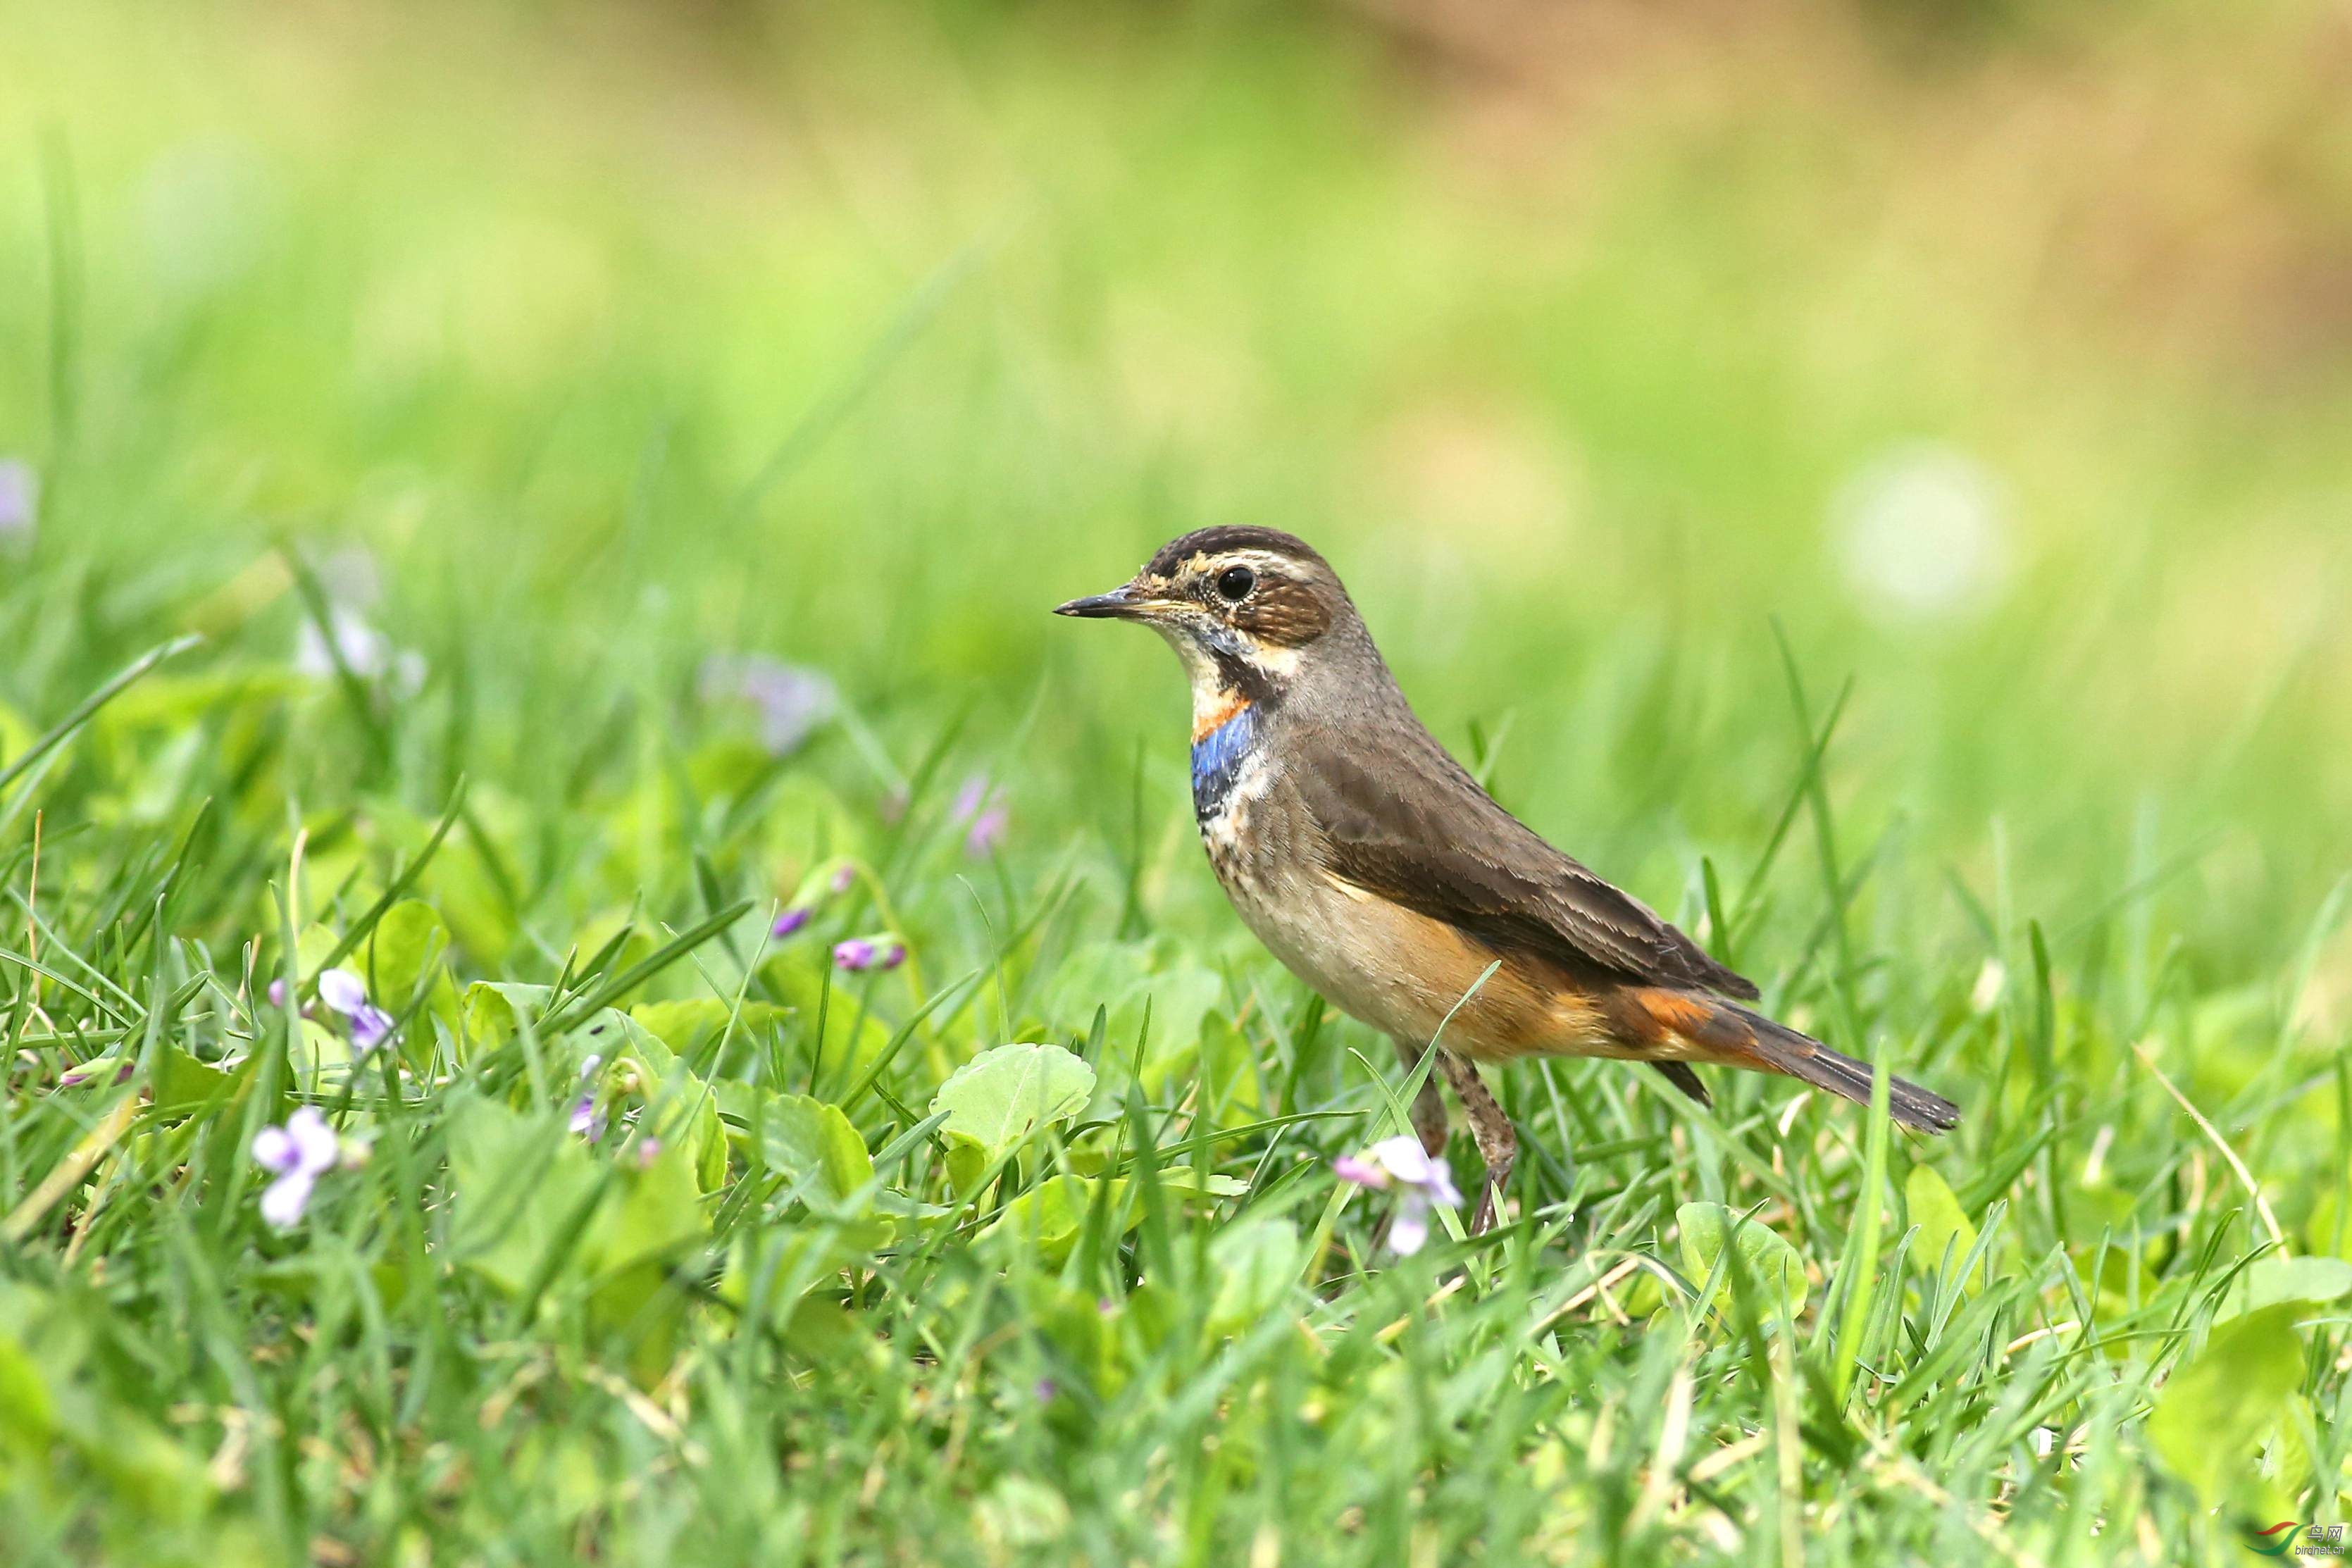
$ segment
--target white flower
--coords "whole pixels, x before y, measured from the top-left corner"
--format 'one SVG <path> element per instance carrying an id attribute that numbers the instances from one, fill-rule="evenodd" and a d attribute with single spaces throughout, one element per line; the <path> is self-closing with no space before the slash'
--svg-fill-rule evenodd
<path id="1" fill-rule="evenodd" d="M 397 648 L 357 611 L 341 604 L 331 605 L 329 616 L 332 644 L 312 619 L 305 618 L 299 630 L 294 663 L 298 672 L 313 679 L 335 679 L 340 666 L 363 680 L 384 679 L 396 696 L 411 697 L 423 688 L 426 671 L 423 656 L 412 650 Z"/>
<path id="2" fill-rule="evenodd" d="M 31 545 L 37 525 L 39 485 L 38 475 L 29 463 L 20 458 L 0 457 L 0 548 L 24 548 Z"/>
<path id="3" fill-rule="evenodd" d="M 331 603 L 360 612 L 374 607 L 383 598 L 383 574 L 373 553 L 364 545 L 354 543 L 337 548 L 314 562 L 314 574 Z"/>
<path id="4" fill-rule="evenodd" d="M 265 1126 L 256 1137 L 251 1150 L 256 1163 L 278 1176 L 262 1194 L 259 1209 L 265 1221 L 278 1230 L 289 1229 L 300 1221 L 320 1176 L 334 1169 L 341 1155 L 337 1136 L 316 1108 L 305 1105 L 293 1111 L 284 1125 Z"/>
<path id="5" fill-rule="evenodd" d="M 1919 442 L 1895 447 L 1859 470 L 1840 490 L 1831 508 L 1834 542 L 1844 573 L 1865 615 L 1897 624 L 1953 618 L 1982 607 L 2007 581 L 2011 564 L 2010 510 L 2005 487 L 1990 469 L 1969 454 L 1940 444 Z"/>
<path id="6" fill-rule="evenodd" d="M 368 998 L 363 983 L 351 972 L 338 968 L 325 971 L 318 977 L 318 993 L 320 1001 L 334 1012 L 348 1016 L 367 1004 Z"/>
<path id="7" fill-rule="evenodd" d="M 1433 1203 L 1458 1209 L 1463 1200 L 1444 1163 L 1427 1154 L 1416 1136 L 1402 1135 L 1378 1142 L 1360 1155 L 1334 1161 L 1334 1171 L 1341 1179 L 1378 1191 L 1396 1190 L 1399 1205 L 1390 1231 L 1389 1245 L 1398 1256 L 1409 1256 L 1420 1250 L 1428 1237 L 1430 1208 Z"/>

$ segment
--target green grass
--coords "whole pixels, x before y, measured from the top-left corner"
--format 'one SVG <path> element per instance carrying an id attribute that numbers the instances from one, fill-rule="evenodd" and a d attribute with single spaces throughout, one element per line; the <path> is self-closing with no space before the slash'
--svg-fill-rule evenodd
<path id="1" fill-rule="evenodd" d="M 2193 289 L 2133 318 L 2082 250 L 2068 181 L 2112 173 L 2035 35 L 1916 72 L 1817 17 L 1795 76 L 1632 61 L 1692 90 L 1608 95 L 1496 152 L 1496 110 L 1346 26 L 1203 7 L 1129 16 L 955 6 L 834 20 L 478 8 L 324 18 L 0 5 L 0 447 L 40 474 L 38 534 L 0 558 L 0 1558 L 16 1563 L 2235 1562 L 2248 1524 L 2346 1520 L 2352 1179 L 2352 647 L 2345 625 L 2347 364 L 2316 325 L 2293 364 L 2246 364 Z M 1963 1129 L 1930 1142 L 1780 1083 L 1715 1074 L 1712 1113 L 1608 1063 L 1523 1066 L 1497 1082 L 1525 1146 L 1507 1229 L 1385 1257 L 1382 1200 L 1339 1188 L 1328 1164 L 1392 1128 L 1402 1081 L 1386 1042 L 1322 1006 L 1241 931 L 1192 839 L 1180 677 L 1153 638 L 1047 616 L 1189 526 L 1245 520 L 1295 528 L 1341 567 L 1422 713 L 1515 810 L 1759 978 L 1772 1009 L 1963 1103 Z M 1834 520 L 1852 476 L 1923 437 L 1998 474 L 2011 573 L 1969 613 L 1890 617 L 1846 576 Z M 2086 56 L 2127 106 L 2301 37 L 2292 6 L 2226 41 L 2151 15 Z M 782 756 L 700 672 L 747 652 L 825 671 L 841 710 Z M 362 1149 L 284 1233 L 263 1223 L 254 1135 L 310 1104 Z M 2252 184 L 2229 150 L 2267 147 L 2268 78 L 2195 100 L 2180 203 Z M 341 963 L 397 1019 L 392 1045 L 354 1063 L 331 1012 L 296 1028 L 265 993 Z M 346 605 L 416 658 L 413 671 L 298 666 L 298 638 Z M 1991 117 L 2051 187 L 2022 191 L 1945 135 Z M 1011 1098 L 982 1053 L 1025 1041 L 1070 1088 Z M 911 949 L 896 973 L 838 974 L 832 942 L 888 928 Z M 2317 167 L 2273 212 L 2322 229 L 2352 201 Z M 957 800 L 974 778 L 1002 792 L 1004 837 L 974 854 Z M 773 912 L 845 862 L 855 883 L 781 942 Z M 569 1130 L 590 1055 L 604 1135 Z"/>

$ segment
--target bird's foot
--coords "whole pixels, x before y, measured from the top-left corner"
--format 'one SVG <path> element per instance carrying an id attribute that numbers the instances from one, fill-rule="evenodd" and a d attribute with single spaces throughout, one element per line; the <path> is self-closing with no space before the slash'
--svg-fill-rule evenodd
<path id="1" fill-rule="evenodd" d="M 1479 1199 L 1469 1229 L 1470 1236 L 1481 1235 L 1492 1229 L 1503 1213 L 1505 1187 L 1512 1167 L 1510 1163 L 1487 1167 Z"/>

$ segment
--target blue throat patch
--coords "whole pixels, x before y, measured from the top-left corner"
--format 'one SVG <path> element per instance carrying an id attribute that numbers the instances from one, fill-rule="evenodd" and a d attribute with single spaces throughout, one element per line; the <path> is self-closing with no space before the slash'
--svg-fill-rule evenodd
<path id="1" fill-rule="evenodd" d="M 1223 810 L 1242 769 L 1255 747 L 1258 725 L 1257 708 L 1254 705 L 1243 707 L 1216 729 L 1194 742 L 1192 751 L 1192 782 L 1197 816 L 1206 819 Z"/>

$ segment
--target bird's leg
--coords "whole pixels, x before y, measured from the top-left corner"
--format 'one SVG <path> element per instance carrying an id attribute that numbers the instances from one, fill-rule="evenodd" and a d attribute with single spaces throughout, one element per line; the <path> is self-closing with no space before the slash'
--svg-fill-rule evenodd
<path id="1" fill-rule="evenodd" d="M 1409 1118 L 1425 1152 L 1433 1158 L 1443 1157 L 1448 1140 L 1447 1116 L 1434 1071 L 1423 1083 L 1412 1105 Z M 1419 1068 L 1425 1047 L 1401 1037 L 1393 1041 L 1399 1060 L 1409 1077 Z"/>
<path id="2" fill-rule="evenodd" d="M 1470 1229 L 1475 1236 L 1492 1227 L 1503 1190 L 1517 1158 L 1517 1140 L 1511 1122 L 1468 1060 L 1447 1052 L 1441 1054 L 1440 1062 L 1456 1095 L 1463 1104 L 1486 1169 L 1486 1182 Z"/>

